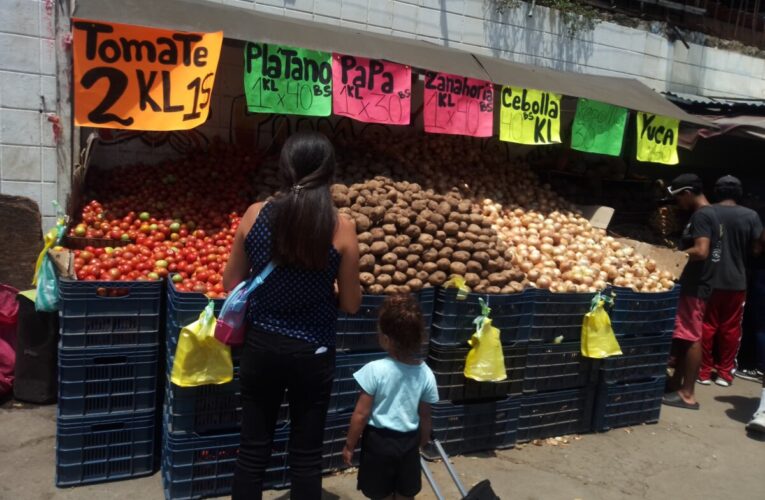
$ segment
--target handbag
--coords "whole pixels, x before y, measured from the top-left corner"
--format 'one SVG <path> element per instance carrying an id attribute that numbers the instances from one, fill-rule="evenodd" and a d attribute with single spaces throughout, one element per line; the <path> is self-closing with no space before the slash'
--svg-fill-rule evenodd
<path id="1" fill-rule="evenodd" d="M 215 339 L 229 346 L 243 346 L 246 328 L 245 322 L 248 298 L 251 293 L 262 284 L 275 268 L 276 264 L 271 260 L 260 274 L 243 281 L 235 287 L 225 300 L 215 326 Z"/>

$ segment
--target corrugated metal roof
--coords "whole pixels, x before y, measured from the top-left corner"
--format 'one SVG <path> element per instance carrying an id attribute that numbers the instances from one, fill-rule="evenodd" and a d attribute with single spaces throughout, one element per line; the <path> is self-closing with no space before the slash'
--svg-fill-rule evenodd
<path id="1" fill-rule="evenodd" d="M 722 97 L 709 97 L 692 94 L 677 92 L 664 92 L 668 99 L 689 112 L 701 114 L 765 114 L 765 99 L 753 99 Z"/>

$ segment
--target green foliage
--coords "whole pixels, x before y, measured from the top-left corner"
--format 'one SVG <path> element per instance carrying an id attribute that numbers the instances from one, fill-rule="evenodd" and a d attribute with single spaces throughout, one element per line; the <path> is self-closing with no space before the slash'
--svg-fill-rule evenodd
<path id="1" fill-rule="evenodd" d="M 592 31 L 600 21 L 597 9 L 591 6 L 575 0 L 537 0 L 537 5 L 545 6 L 559 11 L 562 25 L 567 35 L 572 38 L 581 33 Z M 494 6 L 498 13 L 502 13 L 506 11 L 515 9 L 528 2 L 520 0 L 489 0 Z"/>

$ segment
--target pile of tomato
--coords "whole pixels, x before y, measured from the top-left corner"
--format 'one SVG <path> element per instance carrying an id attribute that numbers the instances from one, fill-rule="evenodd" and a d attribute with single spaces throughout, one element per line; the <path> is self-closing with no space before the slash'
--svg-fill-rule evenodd
<path id="1" fill-rule="evenodd" d="M 108 175 L 98 175 L 89 192 L 92 199 L 82 207 L 80 217 L 70 227 L 69 236 L 111 240 L 112 246 L 88 246 L 75 252 L 74 267 L 78 279 L 89 281 L 171 280 L 178 291 L 202 293 L 213 299 L 225 297 L 222 276 L 242 213 L 255 199 L 251 187 L 256 164 L 250 157 L 227 148 L 213 149 L 207 154 L 154 166 L 132 166 L 111 170 Z"/>

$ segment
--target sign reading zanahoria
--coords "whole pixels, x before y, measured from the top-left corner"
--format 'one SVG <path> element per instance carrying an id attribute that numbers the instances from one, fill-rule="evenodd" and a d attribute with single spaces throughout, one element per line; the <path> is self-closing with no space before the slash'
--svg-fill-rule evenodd
<path id="1" fill-rule="evenodd" d="M 424 127 L 426 132 L 435 133 L 453 134 L 482 137 L 490 137 L 493 133 L 494 90 L 491 82 L 453 75 L 427 71 L 425 75 L 424 86 Z"/>

